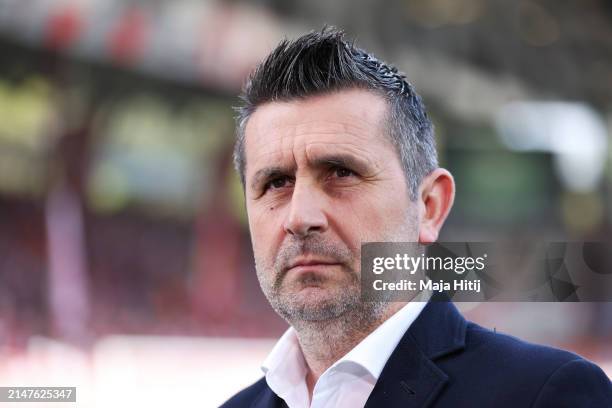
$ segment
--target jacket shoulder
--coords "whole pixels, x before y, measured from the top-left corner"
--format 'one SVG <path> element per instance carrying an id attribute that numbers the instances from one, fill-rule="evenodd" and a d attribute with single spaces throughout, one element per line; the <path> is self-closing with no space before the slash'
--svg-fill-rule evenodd
<path id="1" fill-rule="evenodd" d="M 491 359 L 495 356 L 507 360 L 505 366 L 510 365 L 520 366 L 522 368 L 531 368 L 538 367 L 545 370 L 546 369 L 553 370 L 570 361 L 583 358 L 575 353 L 555 348 L 526 341 L 513 336 L 484 328 L 472 322 L 468 322 L 466 333 L 466 347 L 482 355 L 488 355 Z"/>
<path id="2" fill-rule="evenodd" d="M 223 404 L 222 404 L 220 408 L 244 408 L 253 406 L 256 399 L 260 397 L 262 393 L 268 389 L 268 387 L 264 377 L 263 377 L 251 385 L 240 391 Z"/>
<path id="3" fill-rule="evenodd" d="M 563 407 L 612 407 L 612 384 L 604 372 L 596 365 L 582 358 L 567 362 L 556 369 L 549 377 L 540 391 L 532 407 L 544 408 Z"/>
<path id="4" fill-rule="evenodd" d="M 466 347 L 465 351 L 468 355 L 464 363 L 472 368 L 474 375 L 481 384 L 486 384 L 488 390 L 496 390 L 496 395 L 516 401 L 517 392 L 534 407 L 553 407 L 612 406 L 612 385 L 606 374 L 596 365 L 575 353 L 525 341 L 512 336 L 489 330 L 470 322 L 466 331 Z M 483 368 L 478 373 L 476 367 Z"/>

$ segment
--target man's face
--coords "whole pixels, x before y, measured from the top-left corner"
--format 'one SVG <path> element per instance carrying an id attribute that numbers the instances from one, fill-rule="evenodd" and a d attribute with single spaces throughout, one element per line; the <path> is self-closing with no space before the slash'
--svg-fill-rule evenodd
<path id="1" fill-rule="evenodd" d="M 360 246 L 362 242 L 385 241 L 417 241 L 418 235 L 416 204 L 410 201 L 407 185 L 397 153 L 387 134 L 385 123 L 388 106 L 383 98 L 369 91 L 353 89 L 289 102 L 273 102 L 260 106 L 250 118 L 245 131 L 246 183 L 246 205 L 258 277 L 264 293 L 277 313 L 291 322 L 298 320 L 324 320 L 337 317 L 360 305 Z"/>

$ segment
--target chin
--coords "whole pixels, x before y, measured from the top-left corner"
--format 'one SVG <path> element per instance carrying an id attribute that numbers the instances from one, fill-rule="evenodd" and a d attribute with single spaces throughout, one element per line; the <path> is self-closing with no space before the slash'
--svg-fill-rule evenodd
<path id="1" fill-rule="evenodd" d="M 337 293 L 329 290 L 316 287 L 310 287 L 301 290 L 297 293 L 289 295 L 286 302 L 282 302 L 284 307 L 281 314 L 288 319 L 296 319 L 306 321 L 319 321 L 332 319 L 340 316 L 345 313 L 348 309 L 354 307 L 354 303 L 360 301 L 358 296 L 356 300 L 352 297 L 346 295 L 350 292 Z"/>

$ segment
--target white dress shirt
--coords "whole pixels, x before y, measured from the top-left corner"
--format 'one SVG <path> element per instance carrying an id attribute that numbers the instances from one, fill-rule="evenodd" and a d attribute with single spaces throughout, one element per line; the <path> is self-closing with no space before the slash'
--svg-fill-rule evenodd
<path id="1" fill-rule="evenodd" d="M 407 304 L 383 323 L 343 357 L 337 361 L 322 374 L 315 385 L 310 402 L 306 381 L 307 366 L 294 328 L 289 328 L 278 341 L 264 362 L 262 367 L 267 383 L 271 390 L 284 400 L 289 408 L 328 408 L 346 407 L 355 408 L 364 406 L 388 359 L 407 330 L 426 305 L 424 301 L 414 301 Z"/>

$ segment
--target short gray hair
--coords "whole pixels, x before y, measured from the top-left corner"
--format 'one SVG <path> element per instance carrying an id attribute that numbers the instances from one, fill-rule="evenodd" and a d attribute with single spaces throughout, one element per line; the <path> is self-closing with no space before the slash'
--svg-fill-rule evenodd
<path id="1" fill-rule="evenodd" d="M 387 125 L 390 138 L 396 148 L 406 177 L 411 199 L 416 200 L 419 186 L 424 177 L 438 166 L 433 127 L 421 98 L 407 81 L 405 76 L 394 67 L 378 59 L 369 53 L 344 40 L 344 32 L 333 28 L 324 27 L 321 31 L 311 32 L 292 41 L 283 40 L 251 74 L 240 97 L 243 103 L 237 110 L 237 132 L 234 153 L 234 163 L 244 188 L 246 163 L 245 152 L 245 129 L 248 120 L 257 107 L 267 102 L 299 99 L 345 89 L 356 88 L 371 90 L 384 97 L 389 105 Z"/>

